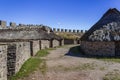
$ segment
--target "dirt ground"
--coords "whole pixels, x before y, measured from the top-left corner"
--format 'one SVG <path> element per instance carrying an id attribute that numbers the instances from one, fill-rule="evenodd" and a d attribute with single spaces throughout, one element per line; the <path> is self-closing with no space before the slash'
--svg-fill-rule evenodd
<path id="1" fill-rule="evenodd" d="M 44 71 L 42 72 L 39 70 L 36 71 L 29 76 L 23 79 L 24 80 L 103 80 L 103 77 L 107 74 L 111 72 L 115 72 L 116 71 L 120 73 L 120 63 L 110 62 L 108 62 L 104 61 L 91 58 L 80 57 L 74 56 L 64 55 L 68 53 L 70 48 L 74 46 L 77 46 L 75 45 L 70 45 L 65 47 L 59 48 L 58 48 L 55 50 L 50 51 L 50 54 L 42 59 L 45 59 L 43 66 L 44 67 L 46 68 L 42 70 Z"/>

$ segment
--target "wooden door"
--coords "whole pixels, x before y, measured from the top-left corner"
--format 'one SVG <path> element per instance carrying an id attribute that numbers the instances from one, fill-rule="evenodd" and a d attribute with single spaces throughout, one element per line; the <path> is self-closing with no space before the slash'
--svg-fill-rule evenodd
<path id="1" fill-rule="evenodd" d="M 115 56 L 120 56 L 120 42 L 118 41 L 119 42 L 115 42 Z"/>

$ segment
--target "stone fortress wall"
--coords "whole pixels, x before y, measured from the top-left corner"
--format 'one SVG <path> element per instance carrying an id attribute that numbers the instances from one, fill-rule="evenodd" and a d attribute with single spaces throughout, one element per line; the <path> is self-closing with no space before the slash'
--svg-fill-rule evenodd
<path id="1" fill-rule="evenodd" d="M 27 27 L 32 28 L 40 28 L 45 25 L 40 24 L 40 25 L 29 24 L 25 25 L 27 24 L 18 24 L 18 25 L 14 22 L 10 22 L 8 27 L 6 24 L 6 21 L 0 21 L 0 28 L 6 29 L 10 28 L 8 29 L 18 29 Z M 55 28 L 51 28 L 53 32 L 62 32 L 75 33 L 84 33 L 88 31 L 86 30 L 81 30 L 69 29 L 65 29 Z M 6 26 L 7 26 L 7 27 L 6 28 Z"/>
<path id="2" fill-rule="evenodd" d="M 54 33 L 58 34 L 61 33 L 67 33 L 71 35 L 80 36 L 76 39 L 64 39 L 64 43 L 65 45 L 74 44 L 80 44 L 80 39 L 79 39 L 83 34 L 87 32 L 87 30 L 82 30 L 68 29 L 62 29 L 58 28 L 54 28 L 52 29 Z"/>
<path id="3" fill-rule="evenodd" d="M 86 30 L 78 30 L 72 29 L 74 30 L 70 29 L 64 29 L 56 28 L 51 29 L 54 31 L 52 32 L 62 32 L 75 33 L 84 33 L 88 31 Z"/>

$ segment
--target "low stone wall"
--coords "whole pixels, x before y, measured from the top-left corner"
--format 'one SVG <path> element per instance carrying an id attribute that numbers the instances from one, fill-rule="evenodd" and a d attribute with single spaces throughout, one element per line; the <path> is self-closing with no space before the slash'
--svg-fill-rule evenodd
<path id="1" fill-rule="evenodd" d="M 65 45 L 70 44 L 77 44 L 77 40 L 71 39 L 64 39 L 64 43 Z"/>
<path id="2" fill-rule="evenodd" d="M 81 41 L 81 45 L 80 45 L 82 50 L 83 50 L 85 54 L 92 55 L 105 56 L 115 56 L 115 43 L 113 42 L 93 42 Z"/>
<path id="3" fill-rule="evenodd" d="M 37 54 L 36 53 L 40 50 L 40 45 L 39 40 L 35 40 L 37 41 L 32 41 L 33 43 L 33 47 L 32 45 L 33 51 L 33 56 Z"/>
<path id="4" fill-rule="evenodd" d="M 53 40 L 52 42 L 52 46 L 53 48 L 59 46 L 60 46 L 60 41 L 57 40 Z"/>
<path id="5" fill-rule="evenodd" d="M 45 49 L 50 47 L 50 41 L 48 40 L 40 40 L 40 49 Z"/>
<path id="6" fill-rule="evenodd" d="M 64 44 L 64 39 L 63 39 L 61 40 L 60 41 L 60 45 L 58 46 L 63 46 Z"/>
<path id="7" fill-rule="evenodd" d="M 7 46 L 2 44 L 0 44 L 0 80 L 7 80 L 7 64 L 6 66 L 7 62 Z"/>
<path id="8" fill-rule="evenodd" d="M 31 57 L 30 52 L 30 42 L 12 42 L 8 43 L 7 41 L 8 46 L 7 51 L 7 64 L 8 68 L 7 66 L 8 70 L 7 73 L 8 71 L 8 77 L 13 75 L 18 72 L 26 60 L 30 58 Z"/>
<path id="9" fill-rule="evenodd" d="M 18 42 L 20 43 L 16 43 L 16 62 L 15 73 L 19 71 L 21 67 L 24 63 L 25 61 L 31 57 L 30 52 L 30 43 L 28 42 Z"/>

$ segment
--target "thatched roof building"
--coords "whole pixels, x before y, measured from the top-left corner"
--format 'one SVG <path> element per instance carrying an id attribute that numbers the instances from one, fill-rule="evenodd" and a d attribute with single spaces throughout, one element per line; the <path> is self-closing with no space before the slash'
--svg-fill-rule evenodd
<path id="1" fill-rule="evenodd" d="M 86 54 L 96 55 L 107 56 L 117 56 L 119 55 L 120 57 L 120 14 L 119 10 L 118 10 L 115 8 L 111 9 L 109 9 L 96 24 L 91 27 L 81 38 L 81 47 Z"/>
<path id="2" fill-rule="evenodd" d="M 46 32 L 41 29 L 36 29 L 32 28 L 34 29 L 30 28 L 32 29 L 28 28 L 24 29 L 26 28 L 21 29 L 23 28 L 19 29 L 0 29 L 0 41 L 5 40 L 47 40 L 51 39 L 50 35 L 46 33 Z"/>
<path id="3" fill-rule="evenodd" d="M 90 30 L 89 30 L 82 36 L 81 40 L 83 41 L 87 40 L 88 41 L 119 41 L 120 39 L 120 13 L 117 9 L 113 8 L 115 9 L 109 9 L 97 23 L 90 28 Z"/>

